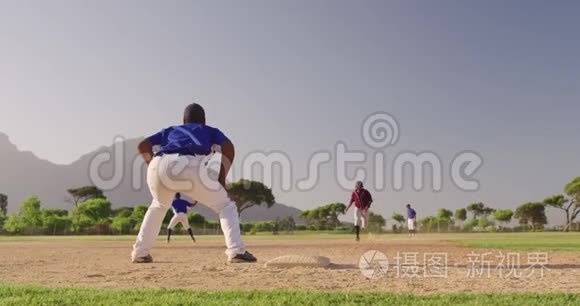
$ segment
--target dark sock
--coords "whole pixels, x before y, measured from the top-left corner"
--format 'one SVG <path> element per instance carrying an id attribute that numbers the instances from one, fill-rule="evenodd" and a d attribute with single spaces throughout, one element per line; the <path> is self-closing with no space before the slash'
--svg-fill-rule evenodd
<path id="1" fill-rule="evenodd" d="M 196 241 L 194 237 L 193 232 L 191 228 L 190 228 L 187 230 L 191 238 L 194 242 Z"/>
<path id="2" fill-rule="evenodd" d="M 172 230 L 170 229 L 168 229 L 167 232 L 167 242 L 171 241 L 170 240 L 171 234 L 172 234 Z"/>
<path id="3" fill-rule="evenodd" d="M 355 226 L 356 237 L 359 238 L 360 230 L 360 226 Z"/>

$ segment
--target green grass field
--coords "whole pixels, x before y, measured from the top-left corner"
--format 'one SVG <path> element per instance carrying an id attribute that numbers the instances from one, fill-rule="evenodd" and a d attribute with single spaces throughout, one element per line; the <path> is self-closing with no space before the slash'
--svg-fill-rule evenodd
<path id="1" fill-rule="evenodd" d="M 527 232 L 525 233 L 451 233 L 439 234 L 433 233 L 419 234 L 416 239 L 448 241 L 459 243 L 475 248 L 498 248 L 518 250 L 559 251 L 567 251 L 580 252 L 580 232 L 563 233 L 559 232 Z M 283 240 L 335 239 L 351 239 L 351 234 L 328 232 L 299 232 L 292 234 L 282 234 L 274 236 L 270 233 L 259 233 L 255 235 L 245 235 L 244 239 L 248 241 L 255 241 L 272 239 Z M 0 242 L 5 241 L 72 241 L 76 240 L 117 241 L 132 241 L 136 237 L 132 235 L 125 236 L 0 236 Z M 408 239 L 405 234 L 392 234 L 373 234 L 371 239 L 404 240 Z M 217 235 L 197 235 L 196 240 L 220 240 L 224 237 Z M 184 235 L 173 238 L 177 240 L 184 239 L 190 239 Z M 160 235 L 159 240 L 166 239 Z"/>
<path id="2" fill-rule="evenodd" d="M 423 296 L 408 294 L 384 293 L 365 293 L 361 292 L 351 293 L 341 292 L 295 291 L 276 290 L 268 291 L 234 291 L 200 292 L 172 289 L 104 289 L 66 288 L 50 288 L 31 286 L 0 286 L 0 305 L 175 305 L 320 305 L 444 305 L 576 305 L 580 304 L 580 294 L 554 293 L 540 294 L 534 293 L 512 294 L 442 294 Z"/>
<path id="3" fill-rule="evenodd" d="M 479 248 L 500 248 L 516 250 L 537 251 L 565 251 L 580 252 L 580 233 L 576 232 L 571 233 L 551 232 L 538 232 L 534 233 L 498 233 L 461 235 L 460 237 L 450 237 L 449 240 L 461 243 L 470 247 Z"/>

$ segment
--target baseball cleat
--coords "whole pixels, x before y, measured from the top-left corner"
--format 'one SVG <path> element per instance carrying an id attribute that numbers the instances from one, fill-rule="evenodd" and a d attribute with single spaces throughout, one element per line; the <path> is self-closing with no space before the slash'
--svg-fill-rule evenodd
<path id="1" fill-rule="evenodd" d="M 187 230 L 191 238 L 194 243 L 196 242 L 196 240 L 194 236 L 193 232 L 191 228 L 190 228 Z"/>
<path id="2" fill-rule="evenodd" d="M 151 255 L 147 255 L 147 256 L 133 258 L 132 261 L 132 263 L 149 263 L 153 262 L 153 257 Z"/>
<path id="3" fill-rule="evenodd" d="M 234 257 L 229 259 L 228 262 L 231 263 L 252 263 L 257 261 L 257 258 L 255 257 L 250 253 L 246 251 L 244 254 L 239 254 Z"/>

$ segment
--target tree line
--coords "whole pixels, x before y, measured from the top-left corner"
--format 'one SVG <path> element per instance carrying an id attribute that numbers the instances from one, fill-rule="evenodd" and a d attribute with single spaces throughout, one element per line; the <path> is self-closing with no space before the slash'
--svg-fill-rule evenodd
<path id="1" fill-rule="evenodd" d="M 344 224 L 339 220 L 339 216 L 343 214 L 347 206 L 343 203 L 332 203 L 310 210 L 301 211 L 300 217 L 306 220 L 307 223 L 305 228 L 309 230 L 351 230 L 351 227 Z M 382 232 L 386 223 L 385 218 L 379 214 L 369 211 L 368 230 L 374 232 Z"/>
<path id="2" fill-rule="evenodd" d="M 513 211 L 509 209 L 495 209 L 487 206 L 481 202 L 471 203 L 465 208 L 460 208 L 454 211 L 443 208 L 439 209 L 437 215 L 419 218 L 418 223 L 421 229 L 428 232 L 467 231 L 493 231 L 518 230 L 522 231 L 529 230 L 542 230 L 547 223 L 546 208 L 552 208 L 562 210 L 565 215 L 565 222 L 562 227 L 563 232 L 573 230 L 575 224 L 578 231 L 578 225 L 575 221 L 580 212 L 580 177 L 577 177 L 563 187 L 564 194 L 558 194 L 547 197 L 542 201 L 530 202 L 524 203 L 520 205 Z M 394 213 L 391 218 L 400 224 L 393 227 L 393 231 L 399 231 L 405 226 L 404 223 L 406 219 L 402 214 Z M 517 228 L 509 228 L 508 225 L 514 218 L 519 220 Z M 471 213 L 471 217 L 467 216 Z"/>
<path id="3" fill-rule="evenodd" d="M 463 208 L 453 211 L 443 208 L 439 209 L 436 215 L 419 218 L 418 225 L 422 231 L 431 232 L 472 231 L 542 230 L 547 223 L 546 208 L 554 208 L 562 210 L 565 214 L 565 223 L 562 227 L 563 231 L 572 230 L 574 225 L 579 226 L 575 221 L 580 212 L 580 177 L 577 177 L 564 186 L 564 193 L 550 196 L 541 201 L 524 203 L 519 206 L 513 211 L 509 209 L 494 209 L 481 202 L 472 203 Z M 304 211 L 299 215 L 307 221 L 307 229 L 314 230 L 333 230 L 350 229 L 339 221 L 339 217 L 344 211 L 346 205 L 342 203 L 332 203 L 310 210 Z M 369 230 L 375 232 L 383 232 L 386 221 L 382 216 L 369 211 Z M 391 218 L 397 223 L 392 225 L 392 232 L 401 232 L 406 226 L 406 217 L 402 214 L 395 212 Z M 508 226 L 514 218 L 518 220 L 518 225 L 515 229 Z"/>
<path id="4" fill-rule="evenodd" d="M 132 234 L 137 233 L 149 205 L 139 205 L 132 207 L 122 207 L 113 209 L 111 203 L 100 189 L 95 186 L 89 185 L 67 190 L 68 200 L 72 206 L 72 210 L 43 208 L 40 199 L 36 196 L 32 196 L 21 203 L 18 211 L 9 216 L 7 215 L 8 197 L 0 193 L 0 232 L 12 234 L 38 235 L 36 234 L 53 235 L 88 234 Z M 275 203 L 275 199 L 270 189 L 261 183 L 247 180 L 242 180 L 230 184 L 229 194 L 237 204 L 239 213 L 255 205 L 263 205 L 269 208 Z M 219 221 L 206 220 L 203 215 L 190 211 L 188 215 L 191 227 L 205 233 L 219 233 Z M 258 223 L 256 225 L 259 231 L 275 229 L 270 223 Z M 241 224 L 242 229 L 252 233 L 254 224 Z M 173 215 L 169 210 L 163 222 L 165 228 Z M 284 218 L 284 222 L 295 222 Z"/>
<path id="5" fill-rule="evenodd" d="M 0 193 L 0 231 L 12 234 L 41 234 L 54 235 L 77 234 L 135 234 L 138 230 L 149 205 L 141 205 L 113 209 L 110 202 L 96 186 L 83 186 L 81 187 L 68 189 L 69 201 L 73 206 L 72 210 L 42 208 L 40 198 L 33 196 L 24 201 L 16 213 L 7 216 L 8 197 Z M 580 211 L 580 176 L 564 186 L 563 194 L 557 194 L 547 197 L 542 201 L 523 203 L 513 211 L 509 209 L 494 209 L 481 202 L 472 203 L 463 208 L 453 211 L 443 208 L 439 209 L 436 215 L 419 218 L 418 222 L 420 230 L 428 232 L 518 230 L 542 230 L 547 223 L 546 208 L 552 208 L 562 210 L 565 216 L 565 223 L 562 227 L 563 231 L 573 230 Z M 293 217 L 288 216 L 272 221 L 241 223 L 242 232 L 253 234 L 257 232 L 291 232 L 295 230 L 350 230 L 350 227 L 339 220 L 346 207 L 345 203 L 331 203 L 309 210 L 302 211 L 299 216 L 305 220 L 307 224 L 297 224 Z M 236 203 L 239 213 L 252 206 L 259 205 L 270 207 L 276 202 L 271 190 L 260 182 L 244 180 L 230 184 L 229 194 Z M 219 233 L 219 222 L 207 220 L 199 213 L 191 212 L 188 215 L 191 227 L 203 233 Z M 369 231 L 382 232 L 386 224 L 384 217 L 371 211 L 369 215 Z M 391 228 L 395 232 L 401 232 L 405 226 L 405 216 L 395 212 L 391 218 L 398 223 Z M 518 219 L 518 228 L 508 228 L 513 218 Z M 173 214 L 169 211 L 164 220 L 165 227 Z"/>

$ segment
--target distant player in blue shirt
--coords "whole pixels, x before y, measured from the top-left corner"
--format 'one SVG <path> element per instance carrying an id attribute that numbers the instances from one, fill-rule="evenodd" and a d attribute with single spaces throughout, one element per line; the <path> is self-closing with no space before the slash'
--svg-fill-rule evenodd
<path id="1" fill-rule="evenodd" d="M 411 209 L 411 204 L 407 204 L 406 206 L 407 208 L 407 218 L 409 234 L 409 237 L 414 237 L 416 234 L 416 212 L 412 207 Z"/>
<path id="2" fill-rule="evenodd" d="M 147 173 L 147 182 L 153 199 L 144 218 L 132 252 L 132 262 L 137 263 L 145 263 L 154 261 L 150 253 L 160 231 L 162 223 L 167 211 L 171 206 L 174 195 L 178 192 L 207 206 L 219 214 L 221 228 L 224 234 L 228 262 L 234 263 L 241 262 L 256 262 L 256 258 L 246 250 L 241 238 L 240 231 L 239 217 L 236 205 L 227 194 L 226 179 L 235 155 L 234 145 L 219 129 L 206 125 L 205 111 L 200 105 L 195 103 L 187 106 L 184 111 L 183 118 L 183 124 L 166 128 L 140 142 L 138 146 L 138 150 L 148 166 Z M 221 165 L 218 173 L 205 165 L 206 156 L 213 152 L 221 152 Z M 160 148 L 154 152 L 154 145 Z"/>
<path id="3" fill-rule="evenodd" d="M 172 208 L 174 215 L 170 221 L 168 226 L 167 233 L 167 242 L 169 243 L 172 232 L 175 227 L 178 223 L 182 224 L 184 231 L 186 229 L 194 243 L 196 241 L 194 237 L 193 232 L 189 225 L 189 221 L 187 216 L 188 208 L 194 207 L 198 202 L 190 203 L 188 201 L 181 199 L 181 193 L 176 193 L 174 199 L 172 203 Z"/>

